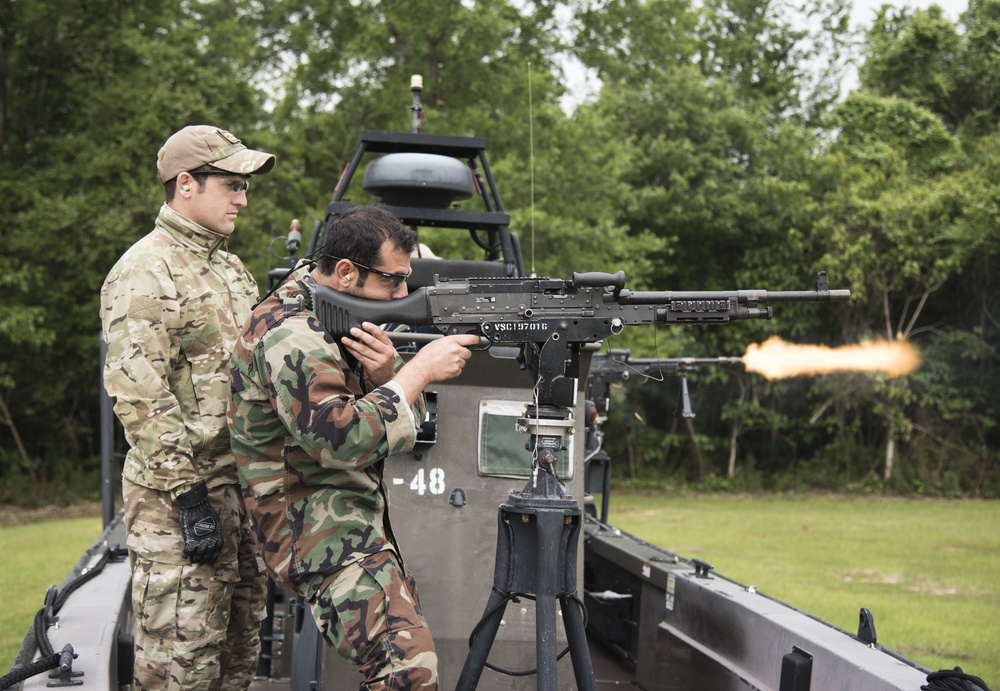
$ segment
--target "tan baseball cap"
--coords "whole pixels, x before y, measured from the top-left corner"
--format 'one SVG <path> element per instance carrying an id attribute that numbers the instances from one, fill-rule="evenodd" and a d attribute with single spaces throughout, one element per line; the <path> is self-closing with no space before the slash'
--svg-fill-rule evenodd
<path id="1" fill-rule="evenodd" d="M 212 126 L 196 125 L 186 127 L 173 134 L 158 151 L 157 164 L 159 181 L 164 184 L 183 172 L 192 171 L 207 164 L 224 171 L 242 175 L 267 174 L 275 164 L 274 155 L 249 149 L 229 132 Z"/>

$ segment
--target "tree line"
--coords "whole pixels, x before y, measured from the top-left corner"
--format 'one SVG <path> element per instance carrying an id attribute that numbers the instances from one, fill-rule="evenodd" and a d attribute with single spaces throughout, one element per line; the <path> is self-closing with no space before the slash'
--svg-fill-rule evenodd
<path id="1" fill-rule="evenodd" d="M 99 288 L 118 255 L 149 230 L 163 196 L 155 176 L 155 152 L 170 133 L 188 124 L 218 124 L 279 159 L 274 172 L 256 181 L 230 245 L 263 285 L 291 219 L 319 220 L 362 129 L 409 130 L 409 75 L 422 74 L 426 133 L 486 136 L 492 167 L 529 263 L 541 276 L 625 269 L 632 289 L 685 290 L 746 288 L 809 289 L 818 270 L 828 270 L 832 287 L 852 289 L 850 305 L 782 305 L 774 320 L 717 327 L 631 329 L 608 345 L 645 356 L 735 356 L 772 334 L 796 343 L 853 344 L 869 339 L 907 340 L 917 346 L 925 364 L 907 378 L 849 373 L 771 381 L 738 369 L 703 369 L 689 377 L 697 417 L 681 422 L 674 416 L 676 386 L 632 383 L 616 392 L 604 439 L 619 476 L 650 483 L 678 482 L 706 488 L 767 489 L 833 488 L 956 496 L 1000 497 L 998 462 L 998 292 L 990 269 L 1000 250 L 1000 0 L 974 0 L 956 22 L 935 6 L 921 11 L 883 6 L 860 33 L 851 28 L 844 0 L 707 0 L 698 6 L 674 0 L 489 1 L 426 3 L 365 0 L 110 1 L 106 3 L 0 0 L 0 501 L 48 498 L 48 488 L 95 494 L 99 451 Z M 601 86 L 573 109 L 564 107 L 568 64 L 585 68 Z M 439 255 L 470 258 L 455 235 L 421 231 Z M 846 93 L 842 84 L 856 65 L 859 86 Z"/>

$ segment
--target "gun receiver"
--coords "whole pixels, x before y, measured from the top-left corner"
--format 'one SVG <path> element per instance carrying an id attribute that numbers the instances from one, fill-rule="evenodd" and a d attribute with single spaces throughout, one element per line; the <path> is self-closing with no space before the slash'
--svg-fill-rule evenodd
<path id="1" fill-rule="evenodd" d="M 338 339 L 363 321 L 437 327 L 443 334 L 476 333 L 493 343 L 539 343 L 551 339 L 579 343 L 597 342 L 629 325 L 701 323 L 723 323 L 745 319 L 771 319 L 771 302 L 840 302 L 849 300 L 850 290 L 829 290 L 825 272 L 820 272 L 815 291 L 778 291 L 756 290 L 715 291 L 629 291 L 624 288 L 625 274 L 621 271 L 614 273 L 574 273 L 572 280 L 545 278 L 484 278 L 446 279 L 435 276 L 435 285 L 417 289 L 405 298 L 381 302 L 355 297 L 318 285 L 314 297 L 315 312 L 326 330 Z"/>

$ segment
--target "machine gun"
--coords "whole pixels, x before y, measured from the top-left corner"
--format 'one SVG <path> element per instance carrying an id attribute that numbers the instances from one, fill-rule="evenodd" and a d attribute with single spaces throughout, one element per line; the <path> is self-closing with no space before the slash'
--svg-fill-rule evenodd
<path id="1" fill-rule="evenodd" d="M 579 349 L 583 344 L 597 342 L 621 332 L 626 325 L 722 323 L 746 319 L 771 319 L 771 303 L 794 302 L 847 302 L 850 290 L 830 290 L 825 272 L 819 272 L 815 291 L 736 290 L 732 291 L 632 291 L 625 289 L 625 272 L 613 273 L 574 273 L 571 280 L 551 278 L 442 278 L 436 275 L 433 285 L 420 288 L 404 298 L 387 301 L 375 301 L 351 296 L 321 285 L 315 288 L 313 299 L 315 311 L 325 330 L 337 339 L 364 321 L 435 327 L 444 334 L 475 333 L 482 338 L 485 347 L 502 344 L 521 346 L 521 367 L 529 370 L 537 379 L 540 404 L 571 408 L 575 400 Z"/>
<path id="2" fill-rule="evenodd" d="M 596 691 L 596 682 L 587 645 L 582 603 L 576 596 L 576 556 L 582 513 L 575 500 L 566 496 L 555 473 L 557 455 L 576 426 L 569 411 L 575 403 L 582 347 L 621 332 L 626 325 L 722 323 L 743 319 L 770 319 L 770 302 L 847 301 L 850 291 L 829 289 L 824 271 L 819 274 L 815 291 L 769 292 L 765 290 L 633 292 L 625 289 L 625 273 L 574 273 L 572 280 L 516 277 L 445 279 L 435 275 L 433 285 L 417 288 L 411 295 L 397 300 L 376 301 L 353 297 L 321 285 L 311 287 L 313 308 L 324 329 L 337 339 L 364 321 L 435 327 L 444 334 L 473 333 L 480 336 L 484 345 L 519 345 L 519 363 L 535 377 L 535 397 L 515 426 L 529 437 L 526 448 L 532 455 L 532 475 L 522 490 L 513 490 L 499 510 L 494 582 L 483 616 L 470 639 L 470 650 L 456 688 L 460 691 L 476 689 L 508 602 L 523 593 L 534 597 L 536 609 L 536 675 L 539 691 L 553 691 L 557 688 L 555 619 L 561 611 L 578 690 Z"/>
<path id="3" fill-rule="evenodd" d="M 634 373 L 649 377 L 668 374 L 680 374 L 681 383 L 682 417 L 696 417 L 690 404 L 686 373 L 694 371 L 701 365 L 742 365 L 742 358 L 734 357 L 696 358 L 692 357 L 670 358 L 631 358 L 629 349 L 612 349 L 607 352 L 595 355 L 591 362 L 587 383 L 587 400 L 595 405 L 596 415 L 606 417 L 609 404 L 611 384 L 618 381 L 628 381 Z"/>
<path id="4" fill-rule="evenodd" d="M 629 381 L 634 374 L 650 378 L 670 374 L 680 376 L 680 401 L 681 417 L 688 418 L 696 417 L 691 405 L 686 375 L 704 365 L 742 365 L 742 357 L 697 358 L 693 357 L 667 358 L 631 358 L 629 349 L 611 349 L 606 352 L 595 354 L 591 361 L 586 388 L 586 434 L 584 450 L 585 492 L 589 495 L 600 494 L 602 504 L 599 516 L 594 506 L 587 506 L 588 510 L 603 523 L 607 523 L 611 476 L 611 459 L 602 449 L 604 435 L 602 427 L 607 418 L 610 402 L 611 384 Z"/>

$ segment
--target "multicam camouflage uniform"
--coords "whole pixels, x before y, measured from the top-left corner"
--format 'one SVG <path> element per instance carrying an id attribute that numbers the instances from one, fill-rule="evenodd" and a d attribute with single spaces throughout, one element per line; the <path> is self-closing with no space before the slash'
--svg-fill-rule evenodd
<path id="1" fill-rule="evenodd" d="M 306 269 L 300 269 L 254 311 L 234 352 L 229 416 L 232 444 L 255 534 L 270 574 L 280 587 L 293 589 L 309 601 L 323 636 L 339 653 L 357 663 L 366 680 L 361 689 L 437 689 L 437 658 L 412 579 L 404 569 L 389 523 L 386 487 L 381 476 L 385 457 L 410 450 L 415 442 L 415 420 L 422 420 L 425 412 L 422 398 L 410 409 L 396 382 L 373 388 L 364 372 L 355 370 L 309 309 Z M 403 364 L 397 354 L 396 369 Z"/>
<path id="2" fill-rule="evenodd" d="M 232 347 L 257 295 L 256 284 L 237 257 L 221 249 L 226 238 L 188 220 L 164 204 L 152 232 L 129 249 L 110 272 L 101 293 L 102 322 L 108 349 L 104 379 L 130 446 L 123 469 L 125 516 L 133 575 L 133 608 L 137 619 L 135 688 L 242 690 L 249 685 L 259 656 L 259 625 L 265 614 L 265 582 L 239 491 L 236 467 L 230 448 L 225 409 L 229 395 L 228 376 Z M 193 564 L 181 554 L 184 546 L 175 498 L 201 480 L 207 484 L 211 505 L 220 512 L 224 542 L 221 558 L 214 564 Z"/>

